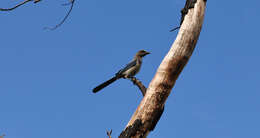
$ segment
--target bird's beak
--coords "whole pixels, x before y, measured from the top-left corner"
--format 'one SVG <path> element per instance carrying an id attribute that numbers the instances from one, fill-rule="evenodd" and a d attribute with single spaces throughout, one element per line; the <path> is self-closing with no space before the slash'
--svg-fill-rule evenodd
<path id="1" fill-rule="evenodd" d="M 146 52 L 145 55 L 151 54 L 150 53 L 150 52 Z"/>

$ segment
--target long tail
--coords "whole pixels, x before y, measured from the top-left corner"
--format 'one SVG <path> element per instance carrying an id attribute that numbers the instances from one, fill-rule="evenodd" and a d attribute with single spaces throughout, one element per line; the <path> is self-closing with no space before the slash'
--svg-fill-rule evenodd
<path id="1" fill-rule="evenodd" d="M 97 93 L 99 91 L 112 83 L 118 79 L 120 78 L 116 76 L 103 83 L 99 85 L 93 89 L 93 93 Z"/>

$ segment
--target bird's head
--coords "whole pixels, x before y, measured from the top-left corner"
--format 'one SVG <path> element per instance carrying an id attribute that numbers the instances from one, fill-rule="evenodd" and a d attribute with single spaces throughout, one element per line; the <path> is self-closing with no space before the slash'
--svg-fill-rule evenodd
<path id="1" fill-rule="evenodd" d="M 137 52 L 136 56 L 144 57 L 145 56 L 149 54 L 150 54 L 150 53 L 144 50 L 141 50 Z"/>

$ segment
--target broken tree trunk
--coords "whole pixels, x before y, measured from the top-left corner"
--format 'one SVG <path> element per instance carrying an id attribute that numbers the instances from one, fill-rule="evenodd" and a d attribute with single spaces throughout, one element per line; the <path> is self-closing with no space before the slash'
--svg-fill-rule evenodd
<path id="1" fill-rule="evenodd" d="M 166 100 L 170 93 L 179 75 L 188 61 L 192 54 L 198 39 L 202 27 L 204 15 L 206 4 L 206 0 L 187 0 L 184 8 L 182 11 L 182 16 L 184 19 L 176 39 L 168 53 L 163 60 L 156 73 L 153 79 L 150 83 L 145 95 L 126 127 L 124 131 L 120 134 L 119 138 L 145 138 L 155 127 L 162 114 Z M 186 14 L 185 11 L 185 6 L 186 8 Z"/>

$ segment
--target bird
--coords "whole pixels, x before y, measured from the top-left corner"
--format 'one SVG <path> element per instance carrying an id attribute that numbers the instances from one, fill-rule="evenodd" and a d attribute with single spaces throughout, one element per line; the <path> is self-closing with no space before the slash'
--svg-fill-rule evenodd
<path id="1" fill-rule="evenodd" d="M 93 93 L 96 93 L 107 86 L 111 84 L 117 80 L 123 78 L 127 79 L 128 78 L 133 78 L 139 71 L 141 67 L 142 63 L 142 58 L 147 55 L 151 53 L 144 50 L 139 50 L 131 61 L 123 68 L 116 73 L 115 76 L 110 79 L 99 85 L 93 89 Z"/>

